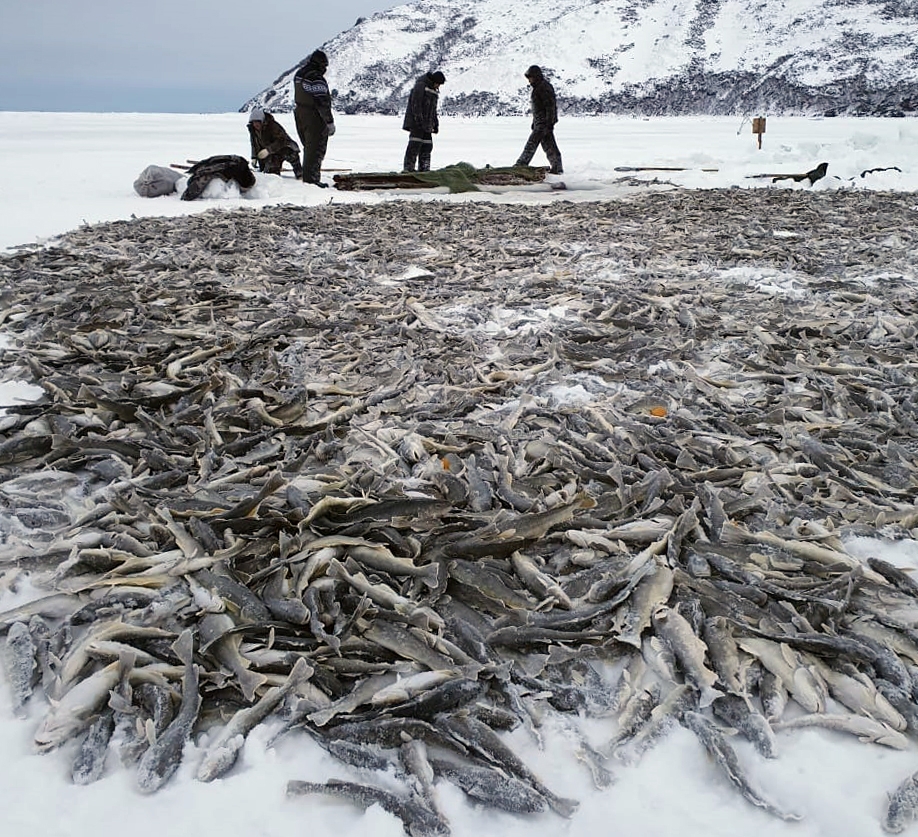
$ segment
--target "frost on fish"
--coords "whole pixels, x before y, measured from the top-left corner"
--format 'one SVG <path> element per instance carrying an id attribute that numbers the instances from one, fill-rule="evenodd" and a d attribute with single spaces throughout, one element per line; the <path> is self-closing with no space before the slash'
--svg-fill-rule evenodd
<path id="1" fill-rule="evenodd" d="M 568 787 L 611 784 L 604 744 L 629 771 L 680 722 L 692 728 L 734 788 L 775 816 L 790 816 L 753 787 L 724 735 L 737 730 L 765 757 L 804 724 L 853 734 L 873 745 L 904 746 L 916 727 L 918 586 L 901 567 L 854 549 L 852 535 L 913 539 L 918 523 L 914 252 L 913 197 L 853 190 L 757 190 L 636 192 L 623 202 L 555 204 L 547 237 L 544 218 L 525 206 L 425 201 L 273 208 L 82 227 L 46 246 L 0 257 L 5 331 L 29 348 L 3 370 L 42 387 L 41 409 L 11 404 L 1 417 L 0 508 L 5 587 L 27 572 L 40 597 L 0 613 L 14 710 L 43 711 L 34 738 L 42 753 L 76 739 L 75 782 L 98 776 L 111 711 L 120 754 L 145 793 L 165 786 L 194 738 L 204 751 L 192 771 L 205 782 L 231 770 L 255 724 L 271 723 L 278 736 L 308 736 L 366 784 L 315 783 L 307 789 L 391 807 L 412 832 L 437 834 L 446 827 L 434 793 L 446 781 L 461 787 L 471 802 L 535 817 L 578 817 L 577 800 L 558 795 L 508 744 L 510 731 L 541 745 L 556 728 L 577 758 Z M 889 817 L 895 828 L 907 809 L 904 791 Z M 374 770 L 396 791 L 372 789 Z M 805 225 L 812 236 L 773 235 Z M 401 274 L 398 289 L 377 277 Z"/>
<path id="2" fill-rule="evenodd" d="M 138 762 L 136 787 L 143 793 L 151 793 L 161 788 L 171 777 L 180 765 L 186 743 L 192 733 L 202 702 L 199 692 L 199 669 L 192 660 L 193 638 L 191 630 L 185 630 L 173 646 L 174 651 L 181 661 L 184 669 L 181 703 L 178 712 L 159 738 L 152 742 Z"/>
<path id="3" fill-rule="evenodd" d="M 241 709 L 233 716 L 219 733 L 213 743 L 208 746 L 197 769 L 196 777 L 202 781 L 210 781 L 222 775 L 234 765 L 249 733 L 257 725 L 266 719 L 292 691 L 313 674 L 314 669 L 301 657 L 296 663 L 284 683 L 267 691 L 254 706 Z"/>
<path id="4" fill-rule="evenodd" d="M 413 837 L 447 837 L 450 832 L 448 827 L 436 813 L 409 797 L 403 797 L 377 787 L 339 780 L 330 780 L 325 783 L 318 783 L 292 780 L 287 783 L 287 795 L 291 796 L 313 794 L 322 794 L 346 798 L 365 808 L 375 804 L 402 820 L 406 832 Z"/>
<path id="5" fill-rule="evenodd" d="M 792 821 L 802 819 L 801 815 L 784 811 L 765 799 L 759 791 L 753 787 L 745 773 L 735 752 L 724 736 L 712 722 L 698 712 L 690 711 L 683 714 L 682 723 L 695 734 L 729 782 L 736 787 L 746 800 L 770 814 L 784 820 Z"/>
<path id="6" fill-rule="evenodd" d="M 437 773 L 456 785 L 471 798 L 488 806 L 515 813 L 538 813 L 547 810 L 549 806 L 547 799 L 535 789 L 525 782 L 487 767 L 452 763 L 445 760 L 435 759 L 430 762 Z"/>
<path id="7" fill-rule="evenodd" d="M 884 830 L 889 833 L 900 833 L 906 830 L 918 816 L 918 773 L 914 773 L 903 780 L 897 788 L 889 796 L 887 803 L 885 815 L 881 823 Z"/>
<path id="8" fill-rule="evenodd" d="M 35 647 L 28 626 L 22 622 L 14 622 L 8 630 L 3 655 L 3 666 L 10 688 L 13 714 L 22 719 L 27 715 L 26 704 L 32 693 L 35 667 Z"/>
<path id="9" fill-rule="evenodd" d="M 82 785 L 94 782 L 101 778 L 104 773 L 108 747 L 115 725 L 112 711 L 105 711 L 97 718 L 90 727 L 80 746 L 71 768 L 71 776 L 74 784 Z"/>

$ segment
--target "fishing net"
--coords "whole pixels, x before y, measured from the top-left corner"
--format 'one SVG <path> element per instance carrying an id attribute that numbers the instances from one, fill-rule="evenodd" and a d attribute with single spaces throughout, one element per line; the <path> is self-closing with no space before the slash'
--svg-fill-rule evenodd
<path id="1" fill-rule="evenodd" d="M 451 193 L 457 193 L 473 191 L 478 191 L 478 187 L 473 180 L 476 170 L 470 163 L 462 162 L 433 171 L 413 173 L 413 176 L 419 180 L 432 186 L 447 186 Z"/>

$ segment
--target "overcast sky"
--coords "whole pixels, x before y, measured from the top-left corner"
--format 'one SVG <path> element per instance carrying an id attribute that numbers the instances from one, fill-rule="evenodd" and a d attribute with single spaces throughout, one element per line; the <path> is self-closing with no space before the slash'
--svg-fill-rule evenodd
<path id="1" fill-rule="evenodd" d="M 357 18 L 400 5 L 408 0 L 169 0 L 0 0 L 0 110 L 187 112 L 235 112 L 247 100 L 326 41 L 355 24 Z"/>

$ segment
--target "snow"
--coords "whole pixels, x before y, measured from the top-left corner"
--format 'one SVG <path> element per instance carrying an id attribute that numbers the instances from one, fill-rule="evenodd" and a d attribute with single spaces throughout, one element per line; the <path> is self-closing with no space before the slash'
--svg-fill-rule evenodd
<path id="1" fill-rule="evenodd" d="M 657 180 L 692 188 L 810 189 L 807 184 L 746 178 L 761 172 L 802 172 L 828 160 L 830 174 L 812 190 L 865 189 L 918 190 L 918 120 L 770 118 L 760 151 L 747 121 L 728 118 L 638 119 L 609 117 L 562 119 L 556 133 L 565 161 L 567 192 L 542 187 L 463 195 L 346 193 L 306 186 L 291 179 L 259 175 L 257 186 L 246 196 L 225 188 L 217 198 L 184 203 L 176 195 L 148 200 L 133 194 L 131 183 L 143 168 L 223 153 L 249 154 L 244 114 L 206 115 L 0 113 L 0 182 L 3 188 L 0 249 L 13 252 L 17 245 L 43 243 L 78 225 L 141 216 L 172 216 L 224 208 L 408 200 L 524 202 L 534 207 L 560 200 L 625 199 L 637 189 L 673 189 Z M 439 792 L 455 836 L 498 835 L 502 837 L 584 837 L 607 833 L 665 837 L 734 837 L 739 834 L 779 837 L 878 836 L 887 794 L 918 766 L 915 744 L 902 753 L 822 730 L 778 732 L 779 758 L 766 762 L 742 740 L 732 742 L 757 788 L 779 807 L 803 815 L 802 823 L 782 822 L 751 806 L 730 787 L 691 733 L 679 728 L 634 766 L 612 764 L 618 782 L 604 790 L 596 790 L 585 767 L 574 759 L 568 731 L 549 720 L 542 751 L 522 728 L 507 740 L 554 792 L 581 800 L 580 810 L 569 822 L 550 813 L 520 818 L 470 805 L 456 788 L 441 782 Z M 148 798 L 135 790 L 133 771 L 122 768 L 112 754 L 105 778 L 84 788 L 69 782 L 69 765 L 75 742 L 45 756 L 34 753 L 31 738 L 47 707 L 43 697 L 32 697 L 27 720 L 13 719 L 8 689 L 0 676 L 0 783 L 4 788 L 2 834 L 50 837 L 105 837 L 130 831 L 133 837 L 220 835 L 224 837 L 277 837 L 292 834 L 399 837 L 402 823 L 376 806 L 367 811 L 323 797 L 285 798 L 288 779 L 323 781 L 329 778 L 367 780 L 328 756 L 307 738 L 290 735 L 268 747 L 271 728 L 252 733 L 233 772 L 207 785 L 193 779 L 206 740 L 190 745 L 182 768 L 162 791 Z M 528 120 L 521 118 L 462 120 L 444 118 L 434 148 L 434 166 L 464 161 L 480 166 L 512 164 L 527 137 Z M 397 117 L 340 116 L 325 166 L 365 172 L 398 169 L 406 141 Z M 902 567 L 918 569 L 918 543 L 858 538 L 848 548 L 861 559 L 874 555 Z M 745 279 L 780 294 L 797 292 L 792 274 L 747 270 Z M 593 382 L 585 375 L 551 394 L 558 403 L 575 404 L 588 399 Z M 637 173 L 644 186 L 622 182 L 616 166 L 683 166 L 686 171 Z M 611 719 L 580 720 L 591 742 L 599 746 L 615 732 Z M 0 390 L 0 407 L 35 396 L 34 388 L 9 383 Z M 0 594 L 0 610 L 40 594 L 29 588 Z M 891 166 L 902 169 L 859 177 L 866 169 Z M 281 114 L 280 120 L 294 136 L 291 115 Z M 493 327 L 518 328 L 527 324 L 501 321 Z M 565 315 L 559 310 L 545 312 L 546 320 Z M 794 231 L 775 229 L 775 237 L 792 235 Z"/>
<path id="2" fill-rule="evenodd" d="M 623 104 L 655 88 L 654 100 L 644 105 L 654 111 L 665 105 L 667 87 L 679 87 L 698 75 L 696 92 L 752 102 L 756 86 L 781 80 L 793 105 L 783 102 L 786 111 L 815 112 L 827 108 L 823 93 L 847 108 L 853 102 L 838 91 L 865 93 L 861 81 L 891 93 L 891 103 L 900 89 L 904 98 L 917 78 L 912 54 L 918 30 L 913 13 L 866 0 L 783 0 L 771 3 L 725 0 L 698 3 L 693 0 L 528 0 L 425 0 L 395 6 L 372 16 L 322 45 L 331 58 L 327 79 L 349 101 L 389 102 L 390 97 L 406 97 L 414 78 L 432 59 L 447 76 L 446 93 L 475 98 L 474 109 L 462 105 L 464 112 L 478 112 L 497 100 L 501 112 L 525 113 L 528 92 L 521 72 L 533 62 L 547 68 L 560 100 L 578 100 L 577 108 L 589 112 L 592 103 L 618 96 Z M 269 80 L 253 100 L 291 105 L 292 70 Z M 716 76 L 722 73 L 733 78 L 725 83 Z M 748 89 L 739 79 L 750 78 Z"/>
<path id="3" fill-rule="evenodd" d="M 621 181 L 631 174 L 650 182 L 657 180 L 692 188 L 811 188 L 808 183 L 748 178 L 756 173 L 804 173 L 823 161 L 829 162 L 828 176 L 811 187 L 815 190 L 850 189 L 918 190 L 918 141 L 918 119 L 768 117 L 760 150 L 749 119 L 731 117 L 641 118 L 604 116 L 600 117 L 562 117 L 555 132 L 564 159 L 566 191 L 552 192 L 544 185 L 492 194 L 435 195 L 437 200 L 492 200 L 537 203 L 565 200 L 581 201 L 621 197 L 636 188 Z M 400 199 L 430 200 L 431 194 L 351 193 L 320 189 L 286 178 L 259 174 L 257 186 L 243 196 L 233 187 L 218 189 L 219 200 L 180 201 L 178 194 L 147 200 L 132 191 L 133 180 L 149 163 L 166 166 L 217 154 L 250 155 L 245 115 L 0 113 L 0 183 L 3 189 L 3 223 L 0 229 L 0 249 L 44 241 L 81 224 L 152 215 L 175 216 L 219 207 L 252 207 L 284 203 L 302 205 Z M 528 136 L 529 118 L 517 117 L 471 119 L 442 117 L 433 152 L 433 167 L 465 161 L 480 167 L 512 165 Z M 399 117 L 337 115 L 337 132 L 330 140 L 325 167 L 361 171 L 391 171 L 400 169 L 407 139 Z M 622 166 L 681 167 L 685 171 L 625 172 L 614 170 Z M 292 114 L 277 114 L 280 123 L 296 138 Z M 861 175 L 866 169 L 894 167 L 902 170 Z M 538 150 L 532 164 L 545 165 L 543 154 Z"/>

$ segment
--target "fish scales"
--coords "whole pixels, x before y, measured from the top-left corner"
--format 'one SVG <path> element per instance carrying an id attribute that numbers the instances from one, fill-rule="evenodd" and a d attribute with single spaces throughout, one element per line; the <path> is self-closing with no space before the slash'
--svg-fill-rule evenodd
<path id="1" fill-rule="evenodd" d="M 19 342 L 7 371 L 44 387 L 41 409 L 16 404 L 4 411 L 0 484 L 1 588 L 27 572 L 44 598 L 0 614 L 0 627 L 18 641 L 27 622 L 37 654 L 28 679 L 64 702 L 40 724 L 43 750 L 86 730 L 109 696 L 122 726 L 140 727 L 146 749 L 165 738 L 183 674 L 166 642 L 189 629 L 197 633 L 201 708 L 188 734 L 215 718 L 214 741 L 222 728 L 220 692 L 241 690 L 254 707 L 304 659 L 316 672 L 293 702 L 318 713 L 374 676 L 406 666 L 399 646 L 456 672 L 446 683 L 331 715 L 323 733 L 360 721 L 392 728 L 354 727 L 355 740 L 327 739 L 342 760 L 384 770 L 393 757 L 359 748 L 372 738 L 399 748 L 406 731 L 459 753 L 464 746 L 418 724 L 465 711 L 504 730 L 522 722 L 533 737 L 554 712 L 565 711 L 572 744 L 582 749 L 572 708 L 627 719 L 627 696 L 655 683 L 665 694 L 620 755 L 634 760 L 689 708 L 743 726 L 765 753 L 771 743 L 753 708 L 779 722 L 788 690 L 826 724 L 825 697 L 845 698 L 861 732 L 893 742 L 912 721 L 915 586 L 898 567 L 849 555 L 844 545 L 851 534 L 915 538 L 914 322 L 916 289 L 898 278 L 861 286 L 879 271 L 909 274 L 916 245 L 908 196 L 842 190 L 825 196 L 780 190 L 684 190 L 677 196 L 635 192 L 627 202 L 557 204 L 553 219 L 561 233 L 551 243 L 526 207 L 403 201 L 374 206 L 287 207 L 87 226 L 0 262 L 6 332 Z M 692 684 L 672 685 L 687 661 L 668 647 L 652 615 L 664 606 L 699 632 L 724 694 L 703 710 Z M 815 237 L 756 236 L 756 261 L 782 275 L 800 266 L 798 292 L 763 307 L 759 290 L 736 284 L 729 268 L 747 265 L 749 220 L 764 215 L 775 230 L 810 223 Z M 619 693 L 601 701 L 571 660 L 614 662 L 628 648 L 639 651 Z M 112 619 L 170 635 L 86 639 Z M 557 380 L 588 390 L 589 404 L 558 409 Z M 897 229 L 879 257 L 874 230 Z M 190 265 L 210 265 L 219 252 L 220 282 Z M 755 672 L 770 655 L 757 641 L 777 645 L 771 671 Z M 144 705 L 148 685 L 163 698 L 158 712 Z M 380 233 L 399 258 L 381 258 Z M 712 268 L 699 269 L 691 254 L 704 251 Z M 376 627 L 393 648 L 368 639 Z M 647 217 L 665 234 L 647 237 Z M 429 240 L 429 228 L 456 232 Z M 117 670 L 133 652 L 134 669 Z"/>
<path id="2" fill-rule="evenodd" d="M 689 711 L 683 715 L 682 723 L 695 734 L 727 778 L 740 792 L 742 796 L 754 805 L 783 820 L 792 821 L 802 819 L 800 815 L 784 811 L 765 799 L 750 783 L 735 752 L 724 736 L 711 721 L 697 712 Z"/>
<path id="3" fill-rule="evenodd" d="M 14 622 L 8 630 L 3 655 L 3 663 L 11 691 L 13 714 L 23 719 L 27 714 L 26 704 L 32 693 L 33 687 L 33 677 L 36 666 L 36 648 L 28 625 L 23 622 Z"/>
<path id="4" fill-rule="evenodd" d="M 143 793 L 151 793 L 161 788 L 172 776 L 179 767 L 186 742 L 190 737 L 202 703 L 199 687 L 199 669 L 192 659 L 193 647 L 193 638 L 190 630 L 186 630 L 176 642 L 176 653 L 182 662 L 184 669 L 181 704 L 174 718 L 164 730 L 161 736 L 154 741 L 141 758 L 137 770 L 137 788 Z"/>
<path id="5" fill-rule="evenodd" d="M 695 633 L 686 619 L 675 610 L 667 607 L 661 607 L 654 612 L 652 619 L 655 629 L 669 645 L 676 657 L 687 680 L 700 691 L 699 704 L 701 708 L 705 708 L 722 696 L 723 692 L 715 688 L 718 679 L 717 674 L 705 665 L 706 645 Z"/>

